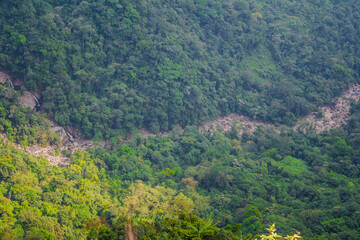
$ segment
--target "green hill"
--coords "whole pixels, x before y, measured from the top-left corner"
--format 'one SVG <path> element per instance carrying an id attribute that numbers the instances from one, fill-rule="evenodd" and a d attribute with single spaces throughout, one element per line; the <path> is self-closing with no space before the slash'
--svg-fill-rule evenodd
<path id="1" fill-rule="evenodd" d="M 0 147 L 0 239 L 125 239 L 131 236 L 140 239 L 237 239 L 242 240 L 259 238 L 259 234 L 266 232 L 265 228 L 275 223 L 280 235 L 289 235 L 300 231 L 304 239 L 358 239 L 360 235 L 359 201 L 360 195 L 359 134 L 360 104 L 353 106 L 349 125 L 321 135 L 314 133 L 303 134 L 284 127 L 278 132 L 260 126 L 254 134 L 244 134 L 241 138 L 233 131 L 225 134 L 217 133 L 200 133 L 196 128 L 186 128 L 183 134 L 174 133 L 166 137 L 136 137 L 131 141 L 112 142 L 107 148 L 92 149 L 70 155 L 66 152 L 60 153 L 69 156 L 70 167 L 48 166 L 48 159 L 32 157 L 10 143 L 17 140 L 26 151 L 28 144 L 59 144 L 59 140 L 50 133 L 43 117 L 3 98 L 0 104 L 0 127 L 7 135 L 7 144 L 1 140 Z M 3 86 L 0 93 L 7 92 Z"/>
<path id="2" fill-rule="evenodd" d="M 360 68 L 360 6 L 357 1 L 313 0 L 292 1 L 288 0 L 151 0 L 15 0 L 0 2 L 0 72 L 5 72 L 24 85 L 13 88 L 6 81 L 0 88 L 0 239 L 145 239 L 196 239 L 227 240 L 272 239 L 262 234 L 277 231 L 281 236 L 301 234 L 304 239 L 338 239 L 355 240 L 360 238 L 360 104 L 352 101 L 350 120 L 347 125 L 321 133 L 294 131 L 290 126 L 299 118 L 339 95 L 347 86 L 358 81 Z M 194 125 L 231 113 L 237 113 L 265 122 L 284 124 L 276 129 L 259 126 L 253 134 L 246 132 L 240 137 L 236 128 L 243 127 L 235 122 L 229 132 L 200 132 Z M 69 150 L 59 151 L 63 140 L 52 131 L 46 117 L 54 120 L 60 125 L 69 125 L 82 131 L 86 137 L 93 138 L 97 147 L 71 154 Z M 36 148 L 52 146 L 50 155 L 68 159 L 69 167 L 50 166 L 47 159 L 27 154 L 34 144 Z M 41 95 L 39 112 L 25 108 L 17 102 L 24 89 Z M 174 131 L 163 137 L 135 135 L 141 127 L 155 132 L 171 130 L 181 124 L 184 131 Z"/>
<path id="3" fill-rule="evenodd" d="M 0 28 L 0 69 L 10 72 L 23 79 L 26 87 L 41 93 L 44 111 L 60 124 L 69 124 L 80 127 L 88 137 L 97 136 L 108 138 L 134 132 L 142 126 L 155 132 L 172 129 L 177 123 L 183 126 L 199 124 L 203 121 L 215 118 L 220 110 L 222 114 L 239 113 L 264 121 L 293 125 L 298 117 L 308 113 L 316 106 L 327 102 L 337 95 L 350 83 L 357 81 L 359 74 L 359 42 L 360 16 L 357 1 L 243 1 L 188 0 L 180 1 L 142 1 L 118 0 L 84 1 L 66 0 L 38 1 L 32 0 L 20 1 L 1 1 Z"/>

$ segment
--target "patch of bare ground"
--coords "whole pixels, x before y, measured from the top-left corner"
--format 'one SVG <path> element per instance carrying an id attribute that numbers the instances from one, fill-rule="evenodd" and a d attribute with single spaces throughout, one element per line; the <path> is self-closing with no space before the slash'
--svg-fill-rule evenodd
<path id="1" fill-rule="evenodd" d="M 125 231 L 126 235 L 125 239 L 128 240 L 137 240 L 137 238 L 133 231 L 131 223 L 129 222 L 125 227 Z"/>
<path id="2" fill-rule="evenodd" d="M 223 117 L 219 117 L 212 121 L 206 122 L 201 124 L 198 128 L 201 132 L 212 132 L 216 130 L 219 130 L 225 132 L 230 131 L 234 123 L 238 125 L 239 126 L 238 131 L 239 135 L 241 135 L 245 132 L 254 133 L 258 126 L 262 125 L 269 128 L 271 127 L 275 128 L 279 127 L 277 125 L 266 123 L 252 119 L 248 117 L 236 114 L 231 114 Z"/>
<path id="3" fill-rule="evenodd" d="M 38 103 L 37 100 L 31 92 L 25 91 L 24 91 L 21 96 L 18 100 L 19 103 L 23 105 L 23 107 L 32 109 L 32 110 L 36 107 Z"/>
<path id="4" fill-rule="evenodd" d="M 359 102 L 360 96 L 360 84 L 354 84 L 349 89 L 342 93 L 338 99 L 320 107 L 318 111 L 310 114 L 300 119 L 297 124 L 293 127 L 294 130 L 313 131 L 320 133 L 340 126 L 348 122 L 350 115 L 350 111 L 351 101 Z M 88 148 L 99 147 L 105 148 L 105 143 L 95 145 L 92 140 L 87 140 L 78 129 L 69 126 L 63 127 L 57 125 L 49 120 L 53 132 L 58 133 L 60 138 L 60 146 L 54 146 L 42 147 L 37 145 L 24 148 L 18 144 L 12 143 L 15 147 L 26 150 L 24 151 L 36 157 L 41 156 L 49 160 L 49 165 L 66 166 L 70 166 L 70 159 L 62 154 L 55 154 L 65 150 L 70 155 L 78 151 L 86 151 Z M 261 122 L 242 115 L 234 114 L 230 115 L 216 118 L 215 120 L 205 122 L 198 126 L 199 131 L 204 132 L 213 132 L 217 130 L 224 132 L 230 131 L 234 123 L 239 126 L 238 130 L 239 136 L 246 132 L 253 133 L 261 125 L 270 128 L 278 129 L 279 125 Z M 155 134 L 145 129 L 139 129 L 139 135 L 143 137 L 154 136 L 168 137 L 172 133 L 163 131 Z M 317 117 L 318 112 L 323 112 L 321 118 Z M 181 133 L 185 130 L 181 129 L 177 132 Z M 125 140 L 132 140 L 131 136 Z M 2 138 L 6 140 L 3 134 Z"/>
<path id="5" fill-rule="evenodd" d="M 50 130 L 58 134 L 60 138 L 60 142 L 59 146 L 50 146 L 52 152 L 56 151 L 61 152 L 65 151 L 69 155 L 71 155 L 78 151 L 85 151 L 89 148 L 99 147 L 104 148 L 105 142 L 96 144 L 91 140 L 85 138 L 81 132 L 76 128 L 68 126 L 62 127 L 57 125 L 53 122 L 49 121 L 51 125 Z M 48 158 L 51 165 L 64 165 L 62 166 L 70 165 L 70 160 L 68 157 L 62 156 L 61 162 L 57 161 L 60 159 Z"/>
<path id="6" fill-rule="evenodd" d="M 16 148 L 20 149 L 29 154 L 36 157 L 41 157 L 45 158 L 49 160 L 49 165 L 64 166 L 69 166 L 70 162 L 68 158 L 60 154 L 56 155 L 56 149 L 52 146 L 43 147 L 38 145 L 34 145 L 23 148 L 20 144 L 8 141 L 5 134 L 1 134 L 1 139 L 6 143 Z"/>
<path id="7" fill-rule="evenodd" d="M 202 123 L 198 127 L 199 132 L 212 132 L 216 131 L 225 132 L 229 132 L 235 123 L 238 128 L 238 132 L 240 136 L 245 132 L 254 133 L 258 126 L 262 125 L 266 127 L 272 127 L 276 129 L 279 126 L 273 124 L 261 122 L 242 115 L 234 114 L 228 115 L 223 117 L 219 116 L 214 120 Z M 167 132 L 168 131 L 162 131 L 157 133 L 153 133 L 146 129 L 140 129 L 138 134 L 142 137 L 156 136 L 167 137 L 171 134 L 171 131 Z M 184 129 L 174 130 L 181 134 L 184 132 Z M 133 137 L 132 135 L 128 140 L 132 139 Z"/>
<path id="8" fill-rule="evenodd" d="M 54 165 L 64 167 L 69 166 L 72 160 L 68 157 L 78 151 L 85 151 L 89 148 L 98 147 L 104 148 L 105 143 L 95 145 L 92 140 L 88 140 L 83 137 L 79 132 L 79 131 L 69 127 L 61 127 L 56 125 L 52 123 L 53 124 L 50 130 L 54 132 L 59 134 L 60 140 L 60 145 L 46 146 L 34 145 L 23 148 L 20 144 L 8 141 L 5 134 L 0 135 L 3 141 L 19 149 L 21 149 L 32 156 L 45 158 L 49 160 L 49 165 Z M 65 151 L 65 155 L 64 156 L 63 151 Z"/>
<path id="9" fill-rule="evenodd" d="M 54 132 L 59 134 L 60 140 L 59 146 L 50 146 L 44 147 L 39 145 L 35 145 L 29 146 L 25 148 L 19 144 L 8 141 L 5 134 L 1 134 L 2 140 L 15 147 L 23 150 L 27 153 L 36 157 L 43 157 L 49 160 L 49 165 L 64 166 L 69 166 L 71 161 L 69 157 L 62 154 L 63 150 L 68 154 L 65 154 L 69 156 L 78 151 L 86 151 L 88 148 L 95 147 L 95 145 L 92 140 L 88 140 L 75 128 L 67 126 L 63 127 L 56 125 L 53 121 L 48 120 L 51 126 L 50 130 Z M 33 109 L 39 105 L 38 99 L 40 98 L 40 94 L 35 92 L 21 91 L 21 96 L 18 100 L 19 103 L 28 108 Z M 23 86 L 23 82 L 19 79 L 13 77 L 6 72 L 0 71 L 0 84 L 4 85 L 8 82 L 13 89 L 16 86 Z M 104 143 L 96 145 L 96 147 L 104 147 Z"/>
<path id="10" fill-rule="evenodd" d="M 140 135 L 141 137 L 146 138 L 150 136 L 153 137 L 157 136 L 164 137 L 169 137 L 169 135 L 174 131 L 160 131 L 156 133 L 152 133 L 152 132 L 144 128 L 140 128 L 138 134 L 135 135 Z M 184 132 L 184 129 L 180 129 L 182 128 L 179 126 L 178 127 L 179 130 L 174 130 L 177 132 L 181 134 Z M 133 138 L 135 136 L 131 136 L 129 140 Z"/>
<path id="11" fill-rule="evenodd" d="M 10 81 L 10 76 L 4 72 L 1 72 L 0 70 L 0 82 L 1 84 L 5 84 L 9 79 Z"/>
<path id="12" fill-rule="evenodd" d="M 59 146 L 53 146 L 43 147 L 36 145 L 28 147 L 24 151 L 30 154 L 39 157 L 41 156 L 49 160 L 49 165 L 64 166 L 69 166 L 71 162 L 70 158 L 68 157 L 78 151 L 85 151 L 89 148 L 98 147 L 104 147 L 104 143 L 99 144 L 95 146 L 92 140 L 88 140 L 82 135 L 78 129 L 69 126 L 61 127 L 50 121 L 51 126 L 50 130 L 59 134 L 60 142 Z M 66 156 L 62 154 L 65 150 Z"/>
<path id="13" fill-rule="evenodd" d="M 344 124 L 347 124 L 350 117 L 350 109 L 352 101 L 358 102 L 360 97 L 360 84 L 354 84 L 347 90 L 342 93 L 338 98 L 338 99 L 320 107 L 319 106 L 318 112 L 314 112 L 304 117 L 298 121 L 294 128 L 296 130 L 301 130 L 307 132 L 312 130 L 319 133 L 335 128 L 339 127 Z M 321 113 L 319 118 L 317 117 L 318 113 Z"/>
<path id="14" fill-rule="evenodd" d="M 335 128 L 339 127 L 347 123 L 350 117 L 350 112 L 351 102 L 355 101 L 357 103 L 360 98 L 360 84 L 353 84 L 337 98 L 338 99 L 320 107 L 317 112 L 314 112 L 300 119 L 293 128 L 295 130 L 300 130 L 305 132 L 312 131 L 319 133 Z M 266 123 L 252 119 L 248 117 L 236 114 L 230 114 L 230 115 L 218 118 L 212 121 L 206 122 L 202 124 L 198 127 L 201 132 L 213 132 L 214 130 L 229 131 L 234 123 L 240 124 L 239 133 L 241 135 L 245 132 L 253 133 L 258 126 L 262 125 L 266 127 L 271 127 L 276 129 L 280 126 L 278 125 Z M 317 117 L 319 113 L 323 113 L 321 117 Z"/>

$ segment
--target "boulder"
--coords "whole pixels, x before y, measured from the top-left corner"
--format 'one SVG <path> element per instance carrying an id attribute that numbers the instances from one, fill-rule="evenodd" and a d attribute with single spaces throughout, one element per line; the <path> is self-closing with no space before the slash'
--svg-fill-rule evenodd
<path id="1" fill-rule="evenodd" d="M 5 83 L 11 79 L 9 75 L 3 72 L 0 72 L 0 84 L 4 85 Z"/>
<path id="2" fill-rule="evenodd" d="M 22 96 L 18 99 L 19 103 L 23 105 L 23 107 L 32 109 L 32 110 L 37 106 L 37 102 L 32 93 L 28 91 L 24 91 L 22 94 Z"/>

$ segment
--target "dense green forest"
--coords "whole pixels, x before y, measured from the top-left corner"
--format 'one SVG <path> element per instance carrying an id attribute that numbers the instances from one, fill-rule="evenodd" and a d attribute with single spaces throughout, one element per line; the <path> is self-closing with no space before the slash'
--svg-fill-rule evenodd
<path id="1" fill-rule="evenodd" d="M 7 83 L 0 85 L 0 239 L 129 239 L 210 239 L 227 240 L 274 239 L 275 230 L 286 239 L 298 239 L 298 231 L 304 239 L 322 240 L 331 239 L 358 240 L 360 235 L 360 103 L 351 105 L 351 117 L 347 125 L 322 133 L 295 131 L 291 128 L 298 118 L 315 110 L 317 106 L 329 102 L 351 84 L 360 81 L 360 4 L 355 0 L 222 0 L 87 0 L 2 0 L 0 4 L 0 71 L 19 79 L 24 85 L 14 89 Z M 61 138 L 51 131 L 47 117 L 62 126 L 70 125 L 81 130 L 86 137 L 106 142 L 105 147 L 90 148 L 85 152 L 53 152 L 69 156 L 70 167 L 51 166 L 46 158 L 29 155 L 25 152 L 31 145 L 46 146 L 61 146 Z M 230 132 L 199 132 L 195 126 L 204 121 L 236 112 L 260 121 L 285 124 L 277 129 L 260 127 L 253 133 L 238 134 L 238 126 L 235 122 Z M 37 113 L 18 104 L 18 98 L 26 89 L 40 94 L 41 107 Z M 174 131 L 165 137 L 136 135 L 140 127 L 156 132 L 177 129 L 179 124 L 184 132 Z M 125 138 L 132 133 L 134 138 Z"/>
<path id="2" fill-rule="evenodd" d="M 113 136 L 123 136 L 128 133 L 136 132 L 138 128 L 145 127 L 155 132 L 172 129 L 176 125 L 195 125 L 215 117 L 219 114 L 241 113 L 263 121 L 292 125 L 299 116 L 309 113 L 317 106 L 329 101 L 351 83 L 358 79 L 360 66 L 359 52 L 360 24 L 360 6 L 356 0 L 338 1 L 333 0 L 301 1 L 279 0 L 223 0 L 178 0 L 174 1 L 152 0 L 90 0 L 86 1 L 70 0 L 15 0 L 0 2 L 0 68 L 9 72 L 24 80 L 26 87 L 42 94 L 43 110 L 61 125 L 68 124 L 80 127 L 88 137 L 98 136 L 108 139 Z"/>
<path id="3" fill-rule="evenodd" d="M 48 145 L 55 145 L 59 144 L 59 137 L 54 133 L 49 130 L 49 124 L 45 121 L 43 116 L 40 116 L 34 112 L 28 109 L 24 109 L 22 105 L 15 102 L 21 93 L 18 93 L 9 87 L 4 87 L 0 84 L 0 133 L 5 133 L 7 139 L 11 142 L 15 142 L 20 143 L 21 147 L 26 147 L 30 145 L 38 144 L 44 147 Z"/>
<path id="4" fill-rule="evenodd" d="M 165 138 L 159 136 L 144 138 L 137 136 L 133 140 L 114 143 L 105 149 L 92 149 L 72 155 L 70 167 L 49 166 L 47 159 L 33 157 L 8 143 L 0 142 L 0 239 L 125 239 L 130 233 L 139 239 L 254 239 L 265 233 L 267 227 L 275 223 L 278 233 L 284 236 L 300 232 L 304 239 L 359 239 L 360 235 L 360 148 L 360 103 L 351 107 L 352 116 L 348 125 L 323 134 L 294 132 L 291 128 L 283 127 L 279 132 L 261 127 L 253 134 L 237 135 L 236 125 L 227 133 L 200 133 L 196 128 L 188 127 L 182 134 L 174 133 Z M 48 129 L 42 116 L 27 110 L 2 97 L 1 117 L 2 127 L 10 141 L 22 141 L 29 138 L 29 144 L 40 143 Z M 18 132 L 24 125 L 31 129 L 42 127 L 41 131 L 32 130 L 22 135 Z M 55 138 L 51 144 L 58 144 Z"/>

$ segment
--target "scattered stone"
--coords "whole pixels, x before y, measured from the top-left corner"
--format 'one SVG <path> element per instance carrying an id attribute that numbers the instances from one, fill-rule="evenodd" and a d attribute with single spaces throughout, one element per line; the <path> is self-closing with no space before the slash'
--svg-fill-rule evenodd
<path id="1" fill-rule="evenodd" d="M 313 129 L 318 133 L 324 132 L 334 128 L 340 127 L 342 125 L 347 123 L 350 117 L 350 109 L 352 101 L 358 102 L 360 97 L 360 84 L 353 84 L 349 89 L 342 93 L 336 101 L 333 101 L 320 107 L 319 107 L 318 111 L 323 113 L 323 116 L 320 118 L 316 118 L 316 112 L 310 114 L 300 119 L 294 128 L 294 130 L 302 130 L 306 132 Z M 305 124 L 305 128 L 300 126 L 304 126 Z"/>

